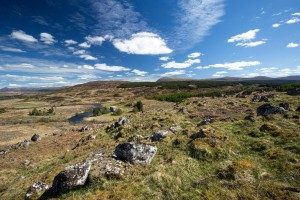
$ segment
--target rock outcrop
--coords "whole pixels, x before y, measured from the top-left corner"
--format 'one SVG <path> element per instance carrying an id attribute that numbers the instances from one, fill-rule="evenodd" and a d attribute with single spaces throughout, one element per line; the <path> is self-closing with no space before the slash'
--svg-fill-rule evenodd
<path id="1" fill-rule="evenodd" d="M 272 114 L 283 113 L 287 111 L 283 108 L 278 106 L 276 106 L 270 103 L 268 103 L 263 105 L 262 105 L 257 108 L 257 115 L 262 115 L 264 116 Z"/>
<path id="2" fill-rule="evenodd" d="M 129 142 L 120 144 L 115 148 L 114 155 L 116 158 L 126 162 L 129 162 L 133 164 L 144 165 L 149 165 L 151 162 L 157 151 L 157 147 L 143 143 L 127 143 Z"/>

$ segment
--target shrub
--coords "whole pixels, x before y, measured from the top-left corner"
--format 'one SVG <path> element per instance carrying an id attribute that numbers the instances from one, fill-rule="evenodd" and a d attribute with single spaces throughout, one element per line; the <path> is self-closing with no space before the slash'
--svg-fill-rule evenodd
<path id="1" fill-rule="evenodd" d="M 134 105 L 133 112 L 143 112 L 144 110 L 142 101 L 139 101 Z"/>
<path id="2" fill-rule="evenodd" d="M 1 114 L 6 112 L 5 108 L 0 108 L 0 114 Z"/>
<path id="3" fill-rule="evenodd" d="M 94 108 L 93 111 L 93 116 L 100 116 L 100 115 L 109 113 L 111 111 L 106 107 L 101 107 L 99 108 Z"/>
<path id="4" fill-rule="evenodd" d="M 45 110 L 41 111 L 43 110 L 39 110 L 36 108 L 32 108 L 34 109 L 30 112 L 29 113 L 30 116 L 45 116 L 52 115 L 56 114 L 54 112 L 54 108 L 52 107 L 46 111 Z"/>

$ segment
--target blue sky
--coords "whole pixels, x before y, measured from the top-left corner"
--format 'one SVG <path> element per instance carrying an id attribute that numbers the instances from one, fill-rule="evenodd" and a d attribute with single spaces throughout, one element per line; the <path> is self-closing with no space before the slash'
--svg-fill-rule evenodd
<path id="1" fill-rule="evenodd" d="M 52 0 L 11 0 L 2 2 L 0 6 L 0 87 L 43 87 L 72 85 L 97 80 L 154 81 L 164 76 L 188 77 L 197 79 L 204 78 L 217 78 L 227 76 L 236 76 L 243 77 L 264 76 L 277 77 L 295 75 L 300 75 L 300 0 L 162 0 L 158 1 L 148 0 L 88 0 L 84 1 L 76 0 L 66 0 L 62 1 Z"/>

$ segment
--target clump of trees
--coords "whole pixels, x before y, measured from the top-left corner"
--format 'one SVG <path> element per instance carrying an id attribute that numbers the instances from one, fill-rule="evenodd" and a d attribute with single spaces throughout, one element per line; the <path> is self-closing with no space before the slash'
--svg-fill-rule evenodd
<path id="1" fill-rule="evenodd" d="M 43 109 L 45 110 L 40 110 L 36 108 L 32 108 L 34 109 L 30 112 L 29 113 L 30 116 L 42 116 L 55 115 L 54 109 L 52 106 L 51 108 L 47 110 Z"/>
<path id="2" fill-rule="evenodd" d="M 98 108 L 94 108 L 93 111 L 93 116 L 98 116 L 109 113 L 110 111 L 110 109 L 106 107 L 96 107 Z"/>
<path id="3" fill-rule="evenodd" d="M 142 101 L 139 101 L 134 105 L 133 112 L 143 112 L 144 110 Z"/>

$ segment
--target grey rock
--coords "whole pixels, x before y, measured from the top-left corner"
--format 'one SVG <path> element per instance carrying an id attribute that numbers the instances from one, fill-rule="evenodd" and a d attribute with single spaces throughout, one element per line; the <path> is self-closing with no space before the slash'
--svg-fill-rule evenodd
<path id="1" fill-rule="evenodd" d="M 143 143 L 127 143 L 129 142 L 120 144 L 115 148 L 114 155 L 116 158 L 126 162 L 129 162 L 133 164 L 144 165 L 149 165 L 151 162 L 157 151 L 157 147 Z"/>
<path id="2" fill-rule="evenodd" d="M 255 117 L 251 115 L 249 115 L 245 117 L 245 120 L 248 120 L 252 122 L 255 122 Z"/>
<path id="3" fill-rule="evenodd" d="M 110 112 L 116 112 L 118 109 L 118 107 L 116 106 L 111 106 L 110 108 Z"/>
<path id="4" fill-rule="evenodd" d="M 78 130 L 81 132 L 92 130 L 93 129 L 87 126 L 84 126 L 80 129 Z"/>
<path id="5" fill-rule="evenodd" d="M 25 160 L 24 159 L 23 164 L 27 166 L 28 164 L 29 166 L 30 162 L 29 160 Z"/>
<path id="6" fill-rule="evenodd" d="M 41 138 L 38 134 L 34 134 L 31 138 L 31 141 L 35 142 L 41 140 Z"/>
<path id="7" fill-rule="evenodd" d="M 289 103 L 285 102 L 284 103 L 280 103 L 279 106 L 280 107 L 284 108 L 285 110 L 289 110 L 290 108 L 290 107 Z"/>
<path id="8" fill-rule="evenodd" d="M 54 179 L 52 186 L 53 192 L 54 190 L 56 194 L 60 194 L 65 193 L 73 189 L 75 189 L 81 186 L 85 185 L 88 175 L 89 172 L 91 168 L 91 161 L 87 161 L 83 163 L 78 163 L 74 165 L 72 165 L 66 168 L 57 175 Z"/>
<path id="9" fill-rule="evenodd" d="M 180 108 L 178 111 L 178 113 L 185 114 L 185 112 L 184 108 Z"/>
<path id="10" fill-rule="evenodd" d="M 126 117 L 120 117 L 117 123 L 117 126 L 121 126 L 125 124 L 128 120 Z"/>
<path id="11" fill-rule="evenodd" d="M 167 136 L 169 132 L 167 131 L 159 130 L 153 133 L 151 138 L 153 142 L 154 141 L 159 141 L 163 139 Z"/>
<path id="12" fill-rule="evenodd" d="M 262 115 L 264 116 L 272 114 L 282 113 L 287 112 L 284 108 L 277 106 L 274 105 L 270 103 L 268 103 L 263 105 L 262 105 L 257 108 L 257 115 Z"/>
<path id="13" fill-rule="evenodd" d="M 39 182 L 35 183 L 31 186 L 29 188 L 26 193 L 25 198 L 25 200 L 39 199 L 39 198 L 45 191 L 49 189 L 49 186 L 46 184 L 42 182 Z"/>
<path id="14" fill-rule="evenodd" d="M 179 126 L 173 126 L 169 128 L 170 131 L 174 133 L 183 129 Z"/>
<path id="15" fill-rule="evenodd" d="M 252 100 L 252 102 L 268 102 L 269 100 L 267 96 L 265 96 L 255 95 Z"/>
<path id="16" fill-rule="evenodd" d="M 95 161 L 93 164 L 89 173 L 89 179 L 91 180 L 96 179 L 102 176 L 106 177 L 107 178 L 122 178 L 125 172 L 124 162 L 123 164 L 123 162 L 119 160 L 115 160 L 114 158 L 108 157 L 103 157 L 100 159 Z"/>

